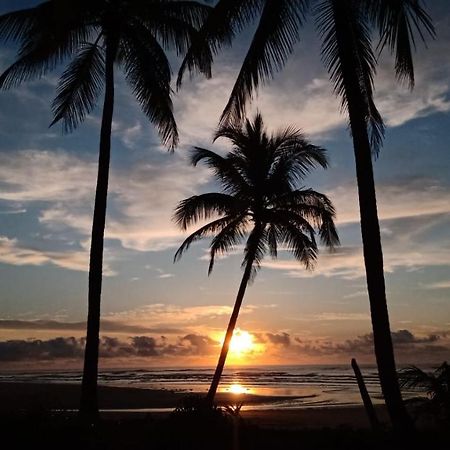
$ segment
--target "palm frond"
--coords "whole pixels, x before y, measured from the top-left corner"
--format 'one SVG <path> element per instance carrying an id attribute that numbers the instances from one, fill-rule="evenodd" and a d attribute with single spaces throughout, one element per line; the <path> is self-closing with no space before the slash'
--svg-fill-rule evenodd
<path id="1" fill-rule="evenodd" d="M 210 275 L 213 269 L 215 263 L 215 259 L 218 254 L 221 255 L 227 253 L 240 243 L 245 236 L 247 229 L 248 219 L 247 221 L 246 215 L 240 215 L 233 220 L 224 227 L 222 229 L 213 239 L 210 246 L 210 260 L 208 270 L 208 275 Z"/>
<path id="2" fill-rule="evenodd" d="M 256 222 L 247 240 L 244 250 L 244 256 L 241 267 L 245 268 L 250 261 L 252 265 L 252 268 L 249 280 L 249 284 L 253 282 L 259 269 L 260 269 L 261 263 L 267 250 L 266 245 L 267 239 L 264 239 L 267 232 L 265 223 Z"/>
<path id="3" fill-rule="evenodd" d="M 275 74 L 283 68 L 287 59 L 293 50 L 294 44 L 300 40 L 300 29 L 303 24 L 307 7 L 309 2 L 305 0 L 265 0 L 259 23 L 233 88 L 229 99 L 220 119 L 220 123 L 239 123 L 245 114 L 247 102 L 252 99 L 254 93 L 258 88 L 260 84 L 272 79 Z"/>
<path id="4" fill-rule="evenodd" d="M 206 4 L 197 1 L 182 0 L 172 1 L 144 3 L 144 10 L 140 4 L 137 12 L 142 19 L 147 23 L 148 20 L 153 20 L 153 18 L 158 18 L 162 22 L 167 18 L 176 18 L 180 20 L 185 24 L 197 29 L 201 28 L 205 23 L 212 11 L 212 7 Z"/>
<path id="5" fill-rule="evenodd" d="M 276 259 L 278 255 L 278 245 L 277 240 L 278 232 L 276 224 L 270 223 L 266 231 L 266 235 L 267 247 L 269 251 L 270 256 L 274 259 Z"/>
<path id="6" fill-rule="evenodd" d="M 4 14 L 0 16 L 0 40 L 6 43 L 9 41 L 18 41 L 22 40 L 28 31 L 34 24 L 36 20 L 36 12 L 35 8 L 28 8 Z"/>
<path id="7" fill-rule="evenodd" d="M 424 388 L 429 389 L 433 387 L 433 381 L 432 377 L 421 369 L 416 366 L 410 366 L 399 371 L 399 379 L 400 387 L 410 389 Z"/>
<path id="8" fill-rule="evenodd" d="M 63 73 L 57 88 L 57 95 L 52 105 L 54 119 L 50 127 L 62 119 L 65 132 L 70 132 L 75 129 L 85 116 L 91 112 L 95 106 L 96 102 L 104 84 L 104 56 L 102 51 L 96 44 L 86 44 L 81 49 L 77 56 Z"/>
<path id="9" fill-rule="evenodd" d="M 328 166 L 328 159 L 326 154 L 326 150 L 321 147 L 315 146 L 308 143 L 302 138 L 296 139 L 289 139 L 289 141 L 273 143 L 274 149 L 273 163 L 269 175 L 269 182 L 275 183 L 284 179 L 292 188 L 301 181 L 314 169 L 319 166 L 326 169 Z"/>
<path id="10" fill-rule="evenodd" d="M 378 46 L 379 51 L 382 52 L 385 47 L 388 47 L 391 53 L 395 55 L 395 71 L 398 79 L 402 82 L 407 82 L 410 88 L 414 87 L 415 79 L 414 74 L 413 51 L 416 47 L 416 41 L 415 34 L 417 34 L 422 42 L 426 43 L 426 36 L 431 37 L 433 40 L 436 36 L 432 18 L 422 6 L 420 0 L 366 0 L 370 11 L 372 20 L 378 28 L 380 35 L 380 40 Z"/>
<path id="11" fill-rule="evenodd" d="M 233 163 L 229 158 L 225 158 L 210 150 L 199 147 L 195 147 L 191 155 L 191 163 L 195 166 L 201 161 L 205 163 L 207 167 L 213 170 L 214 174 L 220 181 L 225 191 L 226 192 L 234 195 L 240 192 L 247 191 L 250 189 L 246 181 L 233 164 Z"/>
<path id="12" fill-rule="evenodd" d="M 238 200 L 232 196 L 221 193 L 207 193 L 190 197 L 180 202 L 175 210 L 174 217 L 174 221 L 181 229 L 185 230 L 192 225 L 202 220 L 207 220 L 215 215 L 224 215 L 237 214 L 240 209 Z"/>
<path id="13" fill-rule="evenodd" d="M 333 248 L 339 241 L 334 223 L 335 211 L 330 199 L 326 196 L 310 189 L 292 189 L 290 183 L 284 183 L 280 180 L 271 184 L 268 174 L 274 174 L 270 170 L 275 164 L 285 160 L 292 160 L 288 169 L 294 173 L 292 179 L 299 179 L 314 166 L 326 166 L 327 162 L 324 149 L 310 145 L 298 131 L 291 127 L 283 131 L 280 139 L 268 136 L 261 115 L 257 114 L 253 121 L 248 120 L 242 125 L 233 124 L 221 125 L 216 136 L 226 137 L 233 143 L 233 149 L 225 158 L 204 148 L 195 148 L 190 160 L 194 166 L 203 161 L 212 169 L 224 188 L 224 194 L 206 194 L 189 198 L 180 203 L 174 217 L 178 225 L 184 229 L 199 220 L 206 220 L 213 214 L 224 214 L 230 218 L 236 218 L 217 232 L 210 245 L 209 274 L 214 266 L 216 254 L 221 254 L 230 250 L 245 237 L 250 223 L 255 224 L 246 241 L 242 266 L 247 267 L 251 264 L 250 281 L 254 278 L 265 254 L 269 252 L 272 257 L 276 259 L 279 245 L 284 245 L 306 268 L 312 268 L 317 257 L 316 233 L 327 247 Z M 202 232 L 197 236 L 203 236 Z"/>
<path id="14" fill-rule="evenodd" d="M 126 78 L 132 88 L 135 97 L 149 120 L 157 127 L 163 144 L 168 145 L 170 149 L 174 149 L 179 141 L 177 127 L 173 113 L 173 106 L 171 98 L 172 91 L 170 86 L 171 74 L 170 65 L 166 55 L 154 36 L 144 27 L 135 23 L 132 27 L 126 27 L 125 35 L 122 44 L 122 51 Z"/>
<path id="15" fill-rule="evenodd" d="M 318 254 L 318 250 L 313 233 L 305 233 L 303 229 L 298 227 L 298 225 L 294 222 L 282 220 L 278 239 L 281 245 L 285 246 L 288 251 L 294 256 L 296 260 L 303 264 L 307 270 L 313 270 Z"/>
<path id="16" fill-rule="evenodd" d="M 304 219 L 313 224 L 317 227 L 320 239 L 323 244 L 330 249 L 332 249 L 340 244 L 338 234 L 334 223 L 336 215 L 334 207 L 330 199 L 325 195 L 310 189 L 299 189 L 280 196 L 274 201 L 275 210 L 286 210 L 301 215 Z"/>
<path id="17" fill-rule="evenodd" d="M 334 88 L 335 94 L 342 98 L 342 108 L 347 109 L 349 91 L 357 93 L 361 108 L 364 115 L 371 141 L 372 150 L 377 156 L 384 137 L 384 125 L 381 116 L 377 110 L 373 101 L 373 83 L 376 65 L 376 59 L 371 44 L 370 30 L 368 24 L 368 14 L 363 2 L 352 0 L 324 0 L 315 8 L 316 23 L 322 38 L 322 59 L 329 72 Z"/>
<path id="18" fill-rule="evenodd" d="M 18 86 L 22 82 L 41 77 L 55 68 L 66 59 L 77 52 L 81 44 L 87 41 L 94 24 L 89 22 L 90 18 L 86 15 L 85 0 L 77 2 L 71 2 L 62 8 L 60 2 L 48 1 L 42 3 L 33 8 L 5 16 L 3 23 L 3 33 L 7 38 L 18 40 L 20 45 L 17 60 L 0 76 L 0 88 L 7 89 Z M 24 18 L 29 14 L 29 20 Z"/>
<path id="19" fill-rule="evenodd" d="M 192 44 L 195 37 L 198 33 L 198 29 L 204 24 L 212 7 L 193 1 L 177 1 L 175 2 L 154 2 L 144 5 L 144 15 L 141 7 L 138 11 L 140 19 L 145 23 L 145 25 L 166 50 L 171 50 L 175 49 L 178 55 L 185 55 Z"/>
<path id="20" fill-rule="evenodd" d="M 225 216 L 209 223 L 203 226 L 197 230 L 187 237 L 181 245 L 176 252 L 174 256 L 174 262 L 178 261 L 187 250 L 188 250 L 192 243 L 218 231 L 221 230 L 233 220 L 235 217 Z"/>
<path id="21" fill-rule="evenodd" d="M 199 31 L 185 57 L 179 70 L 177 81 L 177 88 L 181 86 L 184 74 L 188 70 L 191 74 L 198 71 L 207 77 L 211 77 L 211 66 L 214 56 L 222 46 L 231 44 L 237 33 L 254 20 L 261 9 L 263 0 L 219 0 L 209 14 L 207 19 Z"/>
<path id="22" fill-rule="evenodd" d="M 246 127 L 239 123 L 224 123 L 219 125 L 219 126 L 213 137 L 214 142 L 220 138 L 225 138 L 229 140 L 233 146 L 233 150 L 237 151 L 241 155 L 245 156 L 245 150 L 251 148 L 251 139 L 247 131 Z M 260 138 L 258 135 L 258 142 Z M 258 118 L 256 116 L 255 120 Z"/>

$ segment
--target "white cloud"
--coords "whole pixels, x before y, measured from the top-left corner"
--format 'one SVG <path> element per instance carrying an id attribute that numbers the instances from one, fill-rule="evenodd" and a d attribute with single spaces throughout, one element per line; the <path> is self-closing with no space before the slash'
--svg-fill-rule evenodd
<path id="1" fill-rule="evenodd" d="M 204 326 L 206 322 L 210 327 L 217 318 L 222 321 L 230 316 L 232 311 L 232 307 L 225 305 L 208 305 L 186 306 L 171 304 L 165 304 L 157 303 L 130 310 L 104 314 L 104 319 L 115 320 L 129 324 L 151 324 L 152 327 L 158 327 L 162 326 L 169 327 L 186 327 L 186 329 L 195 326 Z M 240 312 L 241 315 L 252 314 L 256 309 L 260 308 L 273 307 L 273 305 L 267 306 L 245 305 Z"/>
<path id="2" fill-rule="evenodd" d="M 314 277 L 318 276 L 335 277 L 352 280 L 365 276 L 362 248 L 358 246 L 340 247 L 333 253 L 322 252 L 314 271 L 306 271 L 297 261 L 280 259 L 273 261 L 263 261 L 262 266 L 270 269 L 281 270 L 289 277 L 298 278 Z M 384 247 L 384 268 L 386 273 L 392 273 L 399 269 L 416 270 L 426 267 L 439 266 L 450 266 L 450 241 L 430 242 L 422 243 L 406 239 L 392 242 Z"/>
<path id="3" fill-rule="evenodd" d="M 62 268 L 79 271 L 88 271 L 89 253 L 83 250 L 57 251 L 42 250 L 21 245 L 17 239 L 10 239 L 4 236 L 0 236 L 0 262 L 7 264 L 18 265 L 29 265 L 40 266 L 49 263 Z M 108 253 L 105 256 L 105 261 L 103 271 L 104 275 L 109 276 L 116 274 L 111 269 L 109 263 L 112 258 Z"/>
<path id="4" fill-rule="evenodd" d="M 161 154 L 159 163 L 138 163 L 127 169 L 111 169 L 109 188 L 109 210 L 105 238 L 118 240 L 124 248 L 141 251 L 158 251 L 177 246 L 183 235 L 170 220 L 173 210 L 179 200 L 194 193 L 199 185 L 206 181 L 205 173 L 191 168 L 183 158 L 177 155 Z M 70 232 L 78 234 L 78 243 L 88 250 L 92 221 L 92 208 L 97 171 L 95 163 L 82 157 L 74 156 L 62 151 L 55 152 L 31 150 L 0 154 L 0 181 L 4 187 L 0 193 L 0 199 L 10 203 L 26 205 L 34 203 L 39 205 L 39 223 L 56 236 L 59 233 L 65 236 Z M 25 261 L 32 261 L 24 253 L 26 247 L 22 247 L 22 251 L 9 258 L 10 263 L 19 264 L 21 258 Z M 79 270 L 86 267 L 88 258 L 85 263 L 80 265 L 67 263 L 67 267 Z M 68 249 L 67 258 L 72 252 Z M 42 262 L 48 257 L 42 256 Z"/>
<path id="5" fill-rule="evenodd" d="M 333 87 L 325 70 L 315 58 L 308 57 L 310 78 L 305 78 L 305 55 L 297 54 L 292 57 L 285 68 L 274 80 L 260 88 L 253 103 L 249 108 L 250 113 L 258 108 L 263 114 L 267 123 L 273 128 L 294 124 L 302 128 L 307 135 L 324 139 L 332 131 L 346 126 L 347 120 L 346 113 L 340 113 L 340 99 L 333 94 Z M 424 117 L 439 112 L 450 112 L 450 101 L 447 96 L 450 91 L 450 64 L 442 62 L 441 54 L 448 54 L 450 47 L 442 37 L 437 45 L 429 51 L 422 48 L 416 60 L 415 75 L 416 84 L 413 92 L 395 80 L 392 58 L 386 57 L 381 61 L 376 78 L 376 103 L 388 126 L 397 127 L 417 118 Z M 175 103 L 183 143 L 208 142 L 231 92 L 241 62 L 236 52 L 225 62 L 216 62 L 213 79 L 207 80 L 199 76 L 183 87 Z M 304 51 L 303 46 L 309 44 L 303 41 L 299 50 Z"/>
<path id="6" fill-rule="evenodd" d="M 424 284 L 421 286 L 427 289 L 450 289 L 450 280 L 443 280 L 443 281 L 425 284 Z"/>
<path id="7" fill-rule="evenodd" d="M 399 179 L 390 182 L 378 183 L 377 188 L 377 197 L 379 218 L 383 221 L 404 218 L 410 218 L 430 215 L 450 213 L 450 190 L 445 186 L 434 180 L 416 177 L 412 179 Z M 337 213 L 337 221 L 339 225 L 359 222 L 360 219 L 356 186 L 351 184 L 335 187 L 327 193 L 335 205 Z M 385 230 L 386 235 L 390 235 L 391 231 L 388 226 Z"/>

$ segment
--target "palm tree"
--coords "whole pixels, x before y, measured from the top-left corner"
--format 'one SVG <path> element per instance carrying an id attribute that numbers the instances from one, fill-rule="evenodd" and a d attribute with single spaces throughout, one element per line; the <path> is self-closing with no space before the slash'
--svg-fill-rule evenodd
<path id="1" fill-rule="evenodd" d="M 336 94 L 342 98 L 342 107 L 348 111 L 350 129 L 353 140 L 359 198 L 362 238 L 376 359 L 383 394 L 394 428 L 398 430 L 410 430 L 412 423 L 404 407 L 398 382 L 390 330 L 385 288 L 382 250 L 373 173 L 372 156 L 377 154 L 384 138 L 384 124 L 373 100 L 373 81 L 375 73 L 376 59 L 371 44 L 371 32 L 374 27 L 381 34 L 378 48 L 380 52 L 386 47 L 395 55 L 395 71 L 399 80 L 408 81 L 411 88 L 415 85 L 412 51 L 415 46 L 414 31 L 424 40 L 427 33 L 434 38 L 434 28 L 430 17 L 422 7 L 419 0 L 316 0 L 313 10 L 322 40 L 322 55 L 335 87 Z M 276 72 L 282 69 L 295 44 L 300 38 L 300 31 L 308 11 L 309 0 L 266 0 L 262 1 L 242 0 L 227 1 L 219 0 L 187 54 L 179 73 L 177 85 L 181 85 L 183 75 L 186 70 L 203 72 L 206 76 L 211 76 L 212 55 L 217 53 L 224 44 L 230 44 L 237 33 L 259 17 L 259 22 L 228 101 L 221 118 L 221 123 L 240 121 L 245 113 L 246 104 L 260 84 L 274 76 Z"/>
<path id="2" fill-rule="evenodd" d="M 72 60 L 61 76 L 53 106 L 54 119 L 53 124 L 62 120 L 65 131 L 73 131 L 93 109 L 104 88 L 104 98 L 100 138 L 98 173 L 96 190 L 90 254 L 87 334 L 80 411 L 95 416 L 98 410 L 97 391 L 98 355 L 103 254 L 114 97 L 114 73 L 116 65 L 122 69 L 135 97 L 150 121 L 157 127 L 163 143 L 173 150 L 179 140 L 172 108 L 170 80 L 172 72 L 164 49 L 174 49 L 181 54 L 186 51 L 197 29 L 205 19 L 209 8 L 192 1 L 147 0 L 48 0 L 34 7 L 13 12 L 0 16 L 0 39 L 4 41 L 17 41 L 20 45 L 17 60 L 0 77 L 0 88 L 6 89 L 14 87 L 25 81 L 43 76 L 66 60 Z"/>
<path id="3" fill-rule="evenodd" d="M 335 213 L 331 201 L 324 195 L 309 189 L 297 187 L 314 166 L 328 167 L 324 150 L 307 142 L 299 130 L 291 127 L 269 136 L 265 130 L 262 116 L 258 113 L 253 122 L 247 119 L 244 125 L 223 125 L 216 133 L 215 138 L 224 137 L 231 141 L 234 149 L 224 157 L 206 149 L 196 147 L 192 155 L 191 162 L 195 167 L 201 160 L 211 169 L 222 186 L 222 191 L 193 196 L 180 202 L 176 209 L 174 217 L 177 224 L 184 230 L 201 220 L 207 220 L 215 216 L 220 216 L 203 226 L 187 237 L 175 254 L 175 261 L 179 259 L 192 243 L 204 237 L 211 236 L 209 274 L 213 268 L 216 255 L 226 253 L 241 243 L 247 235 L 242 266 L 244 272 L 211 386 L 207 396 L 208 403 L 212 404 L 222 373 L 233 333 L 247 286 L 254 278 L 264 256 L 268 252 L 273 258 L 277 257 L 278 247 L 282 246 L 307 268 L 311 269 L 317 257 L 318 250 L 315 237 L 317 231 L 321 240 L 327 247 L 332 248 L 339 243 L 334 224 Z"/>
<path id="4" fill-rule="evenodd" d="M 438 414 L 443 414 L 445 420 L 450 420 L 450 366 L 445 362 L 435 369 L 433 373 L 428 373 L 415 366 L 411 366 L 401 370 L 399 375 L 401 388 L 417 390 L 426 393 L 430 401 L 431 410 Z"/>

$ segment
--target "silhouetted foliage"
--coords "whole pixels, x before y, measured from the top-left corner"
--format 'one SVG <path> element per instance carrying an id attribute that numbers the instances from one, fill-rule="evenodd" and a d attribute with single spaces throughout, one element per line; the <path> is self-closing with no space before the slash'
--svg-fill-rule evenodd
<path id="1" fill-rule="evenodd" d="M 114 102 L 114 68 L 118 67 L 123 70 L 125 77 L 144 113 L 158 129 L 162 142 L 172 149 L 178 144 L 178 133 L 172 110 L 171 89 L 171 68 L 164 50 L 173 50 L 182 55 L 191 44 L 197 28 L 203 24 L 209 9 L 206 5 L 190 1 L 148 0 L 47 0 L 34 7 L 5 14 L 0 17 L 0 41 L 13 41 L 19 44 L 18 58 L 0 77 L 0 89 L 6 89 L 18 86 L 23 82 L 43 76 L 67 60 L 72 60 L 61 76 L 57 89 L 57 95 L 53 103 L 54 123 L 62 121 L 65 131 L 72 131 L 94 108 L 102 91 L 105 91 L 100 140 L 99 162 L 92 231 L 89 273 L 88 318 L 81 408 L 86 414 L 95 416 L 98 409 L 97 400 L 97 384 L 100 307 L 102 280 L 104 236 L 106 214 L 112 125 Z"/>
<path id="2" fill-rule="evenodd" d="M 382 251 L 371 155 L 377 155 L 383 140 L 384 125 L 373 98 L 373 84 L 377 58 L 372 47 L 372 31 L 379 33 L 378 51 L 389 50 L 395 57 L 395 72 L 398 79 L 414 85 L 413 51 L 417 35 L 423 42 L 427 36 L 435 37 L 432 21 L 419 0 L 264 0 L 258 1 L 236 0 L 219 0 L 189 50 L 179 72 L 178 87 L 186 70 L 211 76 L 212 57 L 218 53 L 223 46 L 230 45 L 240 31 L 257 21 L 257 26 L 226 106 L 220 119 L 222 124 L 237 123 L 243 120 L 247 104 L 259 87 L 281 70 L 301 36 L 301 29 L 311 5 L 322 42 L 322 56 L 337 94 L 342 100 L 342 108 L 348 111 L 350 129 L 353 139 L 357 176 L 364 256 L 373 330 L 375 351 L 383 394 L 394 426 L 398 430 L 411 431 L 412 425 L 404 407 L 397 378 L 386 299 Z"/>
<path id="3" fill-rule="evenodd" d="M 243 267 L 244 273 L 227 330 L 219 360 L 208 395 L 209 402 L 212 403 L 218 386 L 241 305 L 247 285 L 255 276 L 266 253 L 276 259 L 280 245 L 309 270 L 317 259 L 318 249 L 315 237 L 317 233 L 324 246 L 332 248 L 339 243 L 334 223 L 335 211 L 328 197 L 311 189 L 299 188 L 306 175 L 316 166 L 327 167 L 325 150 L 309 143 L 298 129 L 290 127 L 271 135 L 267 135 L 261 115 L 257 114 L 253 121 L 248 120 L 242 125 L 222 125 L 216 133 L 215 138 L 225 137 L 232 143 L 233 149 L 225 157 L 206 149 L 196 147 L 190 159 L 194 166 L 202 161 L 211 169 L 222 187 L 222 192 L 197 195 L 181 201 L 175 210 L 174 219 L 183 230 L 200 221 L 217 218 L 209 222 L 187 237 L 175 254 L 175 261 L 179 259 L 192 243 L 205 237 L 212 237 L 208 274 L 212 271 L 216 256 L 230 251 L 245 240 Z"/>
<path id="4" fill-rule="evenodd" d="M 405 389 L 414 390 L 425 393 L 429 400 L 423 404 L 419 412 L 425 412 L 430 413 L 446 421 L 450 421 L 450 367 L 445 361 L 442 365 L 435 369 L 433 373 L 428 373 L 424 371 L 416 366 L 411 366 L 401 370 L 399 374 L 400 386 Z"/>

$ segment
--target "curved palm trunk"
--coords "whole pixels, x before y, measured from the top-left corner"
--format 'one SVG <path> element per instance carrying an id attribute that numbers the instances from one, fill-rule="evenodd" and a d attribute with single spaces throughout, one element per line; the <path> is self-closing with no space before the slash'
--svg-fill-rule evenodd
<path id="1" fill-rule="evenodd" d="M 237 296 L 229 323 L 227 329 L 225 337 L 213 379 L 206 398 L 207 403 L 212 404 L 222 375 L 230 344 L 237 321 L 240 309 L 251 274 L 254 258 L 249 258 L 241 281 Z"/>
<path id="2" fill-rule="evenodd" d="M 91 239 L 88 297 L 88 308 L 87 331 L 81 394 L 80 413 L 93 419 L 97 418 L 98 412 L 97 384 L 100 322 L 100 308 L 101 296 L 104 238 L 110 158 L 111 135 L 114 101 L 114 65 L 115 51 L 113 45 L 107 44 L 105 68 L 105 94 L 102 119 L 99 154 L 98 172 Z"/>
<path id="3" fill-rule="evenodd" d="M 345 15 L 335 13 L 335 18 L 337 42 L 343 71 L 343 78 L 348 107 L 350 126 L 353 140 L 360 211 L 360 219 L 365 267 L 371 314 L 375 355 L 378 368 L 380 383 L 385 401 L 394 429 L 398 431 L 409 431 L 413 429 L 413 423 L 407 412 L 402 399 L 396 368 L 386 298 L 382 248 L 378 215 L 372 159 L 372 153 L 365 116 L 367 110 L 356 69 L 359 63 L 357 59 L 352 28 L 344 19 Z M 352 7 L 341 2 L 340 7 Z"/>
<path id="4" fill-rule="evenodd" d="M 370 306 L 375 353 L 381 386 L 387 408 L 394 428 L 398 430 L 408 430 L 413 428 L 413 424 L 406 411 L 402 398 L 397 375 L 386 298 L 381 239 L 377 208 L 375 187 L 371 155 L 371 150 L 365 124 L 359 124 L 361 115 L 356 114 L 354 110 L 350 115 L 350 119 L 354 145 L 361 223 L 361 228 L 366 275 Z M 349 112 L 357 108 L 349 107 Z"/>

